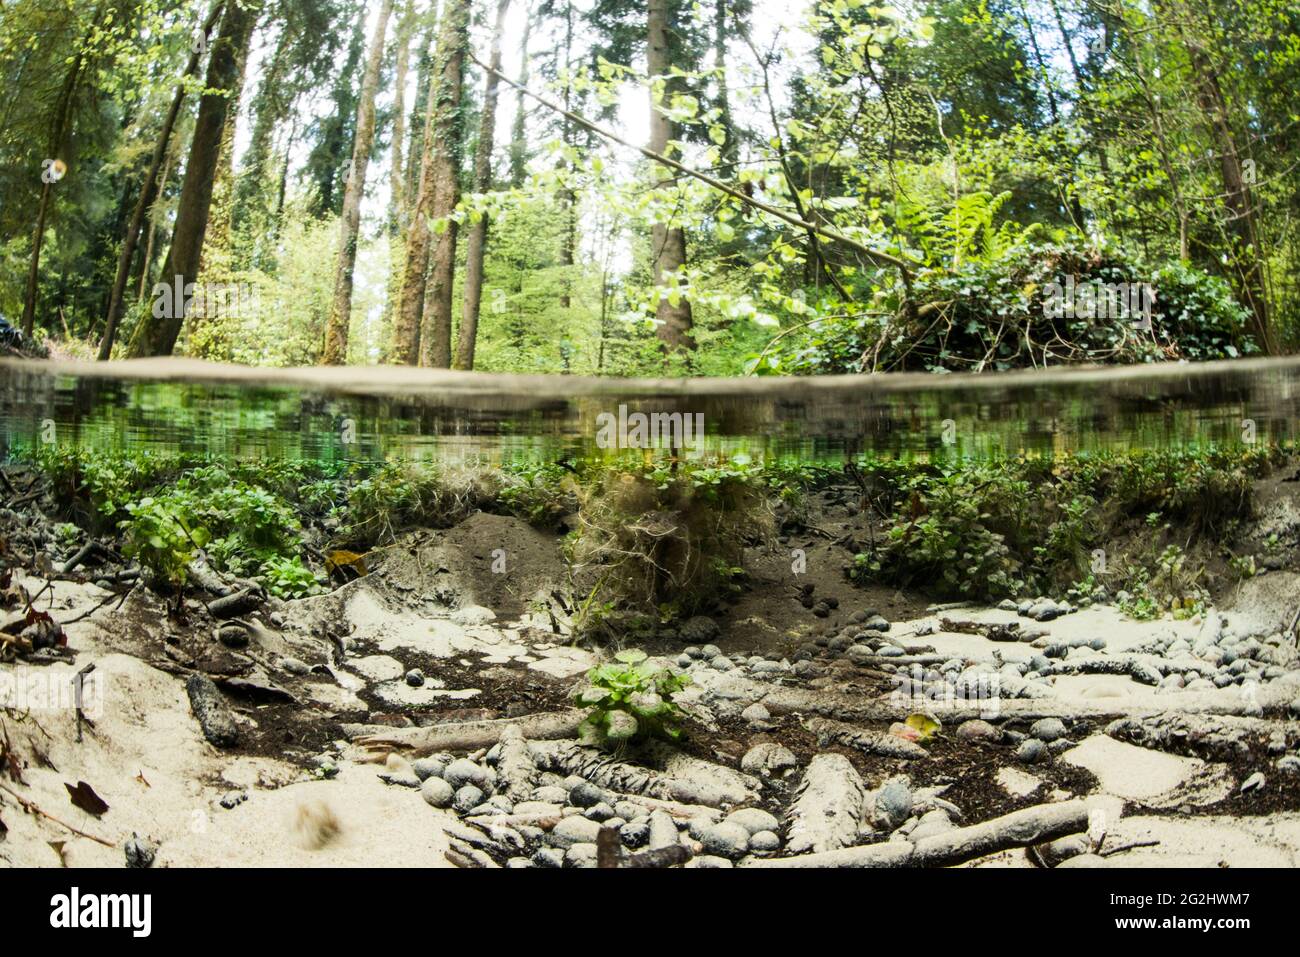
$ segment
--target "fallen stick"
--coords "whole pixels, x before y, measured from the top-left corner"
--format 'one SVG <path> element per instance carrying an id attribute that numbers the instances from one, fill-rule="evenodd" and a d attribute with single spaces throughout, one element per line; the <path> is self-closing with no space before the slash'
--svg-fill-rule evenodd
<path id="1" fill-rule="evenodd" d="M 353 741 L 367 753 L 364 760 L 381 761 L 390 753 L 399 751 L 419 757 L 441 751 L 469 751 L 490 747 L 498 743 L 507 728 L 517 727 L 525 739 L 542 740 L 573 737 L 584 714 L 579 710 L 531 715 L 517 718 L 448 723 L 429 727 L 393 728 L 374 726 L 372 731 L 355 737 Z"/>
<path id="2" fill-rule="evenodd" d="M 92 539 L 87 542 L 64 564 L 61 574 L 66 575 L 71 573 L 89 557 L 92 553 L 98 549 L 99 545 L 97 541 Z"/>
<path id="3" fill-rule="evenodd" d="M 817 736 L 819 745 L 824 746 L 831 743 L 836 743 L 868 753 L 907 760 L 927 758 L 929 754 L 925 749 L 916 743 L 886 732 L 872 731 L 830 719 L 813 717 L 803 721 L 804 727 Z"/>
<path id="4" fill-rule="evenodd" d="M 511 814 L 507 815 L 483 815 L 467 817 L 465 822 L 484 828 L 492 826 L 518 827 L 523 826 L 537 827 L 543 830 L 550 830 L 563 819 L 563 815 L 547 814 Z"/>
<path id="5" fill-rule="evenodd" d="M 1083 831 L 1088 827 L 1089 804 L 1082 799 L 1022 809 L 982 823 L 955 829 L 924 838 L 914 844 L 908 841 L 893 841 L 791 857 L 749 860 L 742 866 L 753 867 L 828 868 L 878 868 L 951 866 L 1004 850 L 1031 846 Z"/>
<path id="6" fill-rule="evenodd" d="M 259 601 L 251 589 L 245 588 L 232 594 L 216 599 L 206 604 L 207 609 L 213 618 L 222 619 L 236 617 L 254 609 L 258 606 Z"/>
<path id="7" fill-rule="evenodd" d="M 113 848 L 117 846 L 112 842 L 81 830 L 44 810 L 34 803 L 20 795 L 4 783 L 0 783 L 0 788 L 14 797 L 25 810 L 47 819 L 63 827 L 78 836 L 89 839 L 109 848 Z"/>

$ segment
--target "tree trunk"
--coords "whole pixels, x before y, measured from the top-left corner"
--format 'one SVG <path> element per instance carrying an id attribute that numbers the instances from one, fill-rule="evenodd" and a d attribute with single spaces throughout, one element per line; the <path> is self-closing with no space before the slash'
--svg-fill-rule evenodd
<path id="1" fill-rule="evenodd" d="M 322 364 L 337 365 L 346 363 L 354 275 L 360 219 L 360 209 L 375 127 L 375 98 L 378 85 L 388 21 L 394 0 L 383 0 L 371 44 L 359 99 L 352 159 L 345 188 L 340 230 L 340 244 L 332 307 L 326 330 Z"/>
<path id="2" fill-rule="evenodd" d="M 415 20 L 412 0 L 404 0 L 403 9 L 397 29 L 397 40 L 395 78 L 395 97 L 391 155 L 389 229 L 390 235 L 397 235 L 407 224 L 407 200 L 403 159 L 406 127 L 405 92 L 409 70 L 411 41 Z"/>
<path id="3" fill-rule="evenodd" d="M 1262 257 L 1254 201 L 1245 174 L 1218 73 L 1204 47 L 1184 31 L 1183 39 L 1193 71 L 1197 98 L 1212 136 L 1216 142 L 1224 193 L 1223 200 L 1227 232 L 1234 245 L 1231 255 L 1238 296 L 1251 314 L 1253 332 L 1264 355 L 1276 355 L 1280 351 L 1272 324 L 1270 304 L 1265 287 Z"/>
<path id="4" fill-rule="evenodd" d="M 21 328 L 24 340 L 30 341 L 33 335 L 41 254 L 52 194 L 53 180 L 47 178 L 44 168 L 42 174 L 42 185 L 24 301 Z M 50 159 L 61 160 L 67 140 L 76 93 L 86 58 L 85 44 L 79 44 L 78 52 L 65 77 L 57 104 L 49 143 Z M 97 11 L 92 17 L 92 29 L 97 29 L 99 16 Z"/>
<path id="5" fill-rule="evenodd" d="M 526 117 L 526 101 L 523 93 L 516 93 L 516 112 L 513 120 L 510 153 L 510 181 L 513 188 L 522 188 L 526 176 L 527 158 Z M 530 77 L 529 43 L 535 14 L 530 5 L 525 17 L 523 32 L 520 44 L 521 62 L 518 83 L 521 87 L 527 87 Z"/>
<path id="6" fill-rule="evenodd" d="M 686 249 L 684 229 L 657 223 L 652 230 L 652 249 L 654 260 L 654 279 L 661 292 L 655 315 L 659 323 L 658 335 L 665 348 L 671 351 L 693 349 L 691 305 L 685 297 L 675 296 L 675 304 L 670 298 L 664 276 L 679 270 L 686 264 Z M 665 155 L 674 133 L 672 121 L 662 112 L 654 97 L 653 86 L 655 78 L 667 76 L 671 66 L 669 48 L 669 0 L 649 0 L 647 20 L 647 66 L 652 85 L 650 119 L 650 151 Z M 665 180 L 660 187 L 672 180 Z"/>
<path id="7" fill-rule="evenodd" d="M 484 215 L 471 225 L 468 241 L 463 297 L 462 318 L 458 336 L 455 369 L 472 370 L 481 304 L 485 249 L 488 230 L 488 217 Z M 493 148 L 499 82 L 498 75 L 502 58 L 501 41 L 510 0 L 498 0 L 490 63 L 491 70 L 487 75 L 475 157 L 474 188 L 479 194 L 491 190 L 492 171 L 491 160 Z"/>
<path id="8" fill-rule="evenodd" d="M 453 110 L 458 107 L 460 96 L 460 68 L 455 71 L 455 92 L 445 89 L 446 74 L 455 60 L 463 68 L 463 45 L 460 59 L 452 55 L 457 39 L 457 23 L 464 24 L 459 32 L 463 34 L 467 28 L 467 0 L 448 0 L 442 15 L 436 52 L 428 70 L 429 75 L 423 124 L 423 142 L 418 189 L 406 235 L 405 263 L 394 323 L 394 340 L 391 356 L 394 362 L 415 366 L 420 359 L 425 336 L 424 317 L 430 247 L 437 189 L 435 142 L 438 138 L 438 126 L 448 111 L 441 108 L 445 100 Z"/>
<path id="9" fill-rule="evenodd" d="M 719 123 L 725 134 L 725 139 L 720 149 L 721 164 L 727 175 L 734 178 L 738 172 L 739 144 L 731 109 L 728 85 L 726 50 L 728 0 L 715 0 L 713 45 L 718 95 Z"/>
<path id="10" fill-rule="evenodd" d="M 239 65 L 250 38 L 256 15 L 252 4 L 231 3 L 226 7 L 217 39 L 213 45 L 205 83 L 206 92 L 201 99 L 179 202 L 172 242 L 161 273 L 163 282 L 170 283 L 179 275 L 182 290 L 196 279 L 209 215 L 215 174 L 218 166 L 227 110 L 239 73 Z M 185 318 L 184 302 L 172 301 L 169 308 L 156 308 L 142 319 L 127 350 L 131 357 L 171 355 Z"/>
<path id="11" fill-rule="evenodd" d="M 561 293 L 559 299 L 560 306 L 566 310 L 571 306 L 572 268 L 575 262 L 576 232 L 576 195 L 570 184 L 573 173 L 573 165 L 569 158 L 568 150 L 573 149 L 574 125 L 569 116 L 564 115 L 562 125 L 562 138 L 566 151 L 559 164 L 563 174 L 562 187 L 558 193 L 563 212 L 563 224 L 558 262 L 561 270 Z M 573 5 L 566 5 L 566 22 L 564 48 L 564 69 L 566 77 L 563 96 L 563 106 L 566 114 L 572 113 L 572 79 Z"/>
<path id="12" fill-rule="evenodd" d="M 431 162 L 423 178 L 417 221 L 424 218 L 424 229 L 449 216 L 459 200 L 458 172 L 461 140 L 461 111 L 465 58 L 468 40 L 469 0 L 449 0 L 440 32 L 435 71 L 439 78 L 438 91 L 434 101 Z M 452 300 L 457 232 L 457 224 L 448 218 L 432 254 L 423 316 L 421 320 L 420 364 L 427 367 L 449 368 L 451 356 Z"/>

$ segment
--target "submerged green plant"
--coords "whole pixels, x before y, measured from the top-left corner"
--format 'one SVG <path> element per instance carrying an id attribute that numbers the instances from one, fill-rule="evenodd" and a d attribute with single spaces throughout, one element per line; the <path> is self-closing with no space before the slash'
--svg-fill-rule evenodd
<path id="1" fill-rule="evenodd" d="M 575 701 L 591 709 L 579 728 L 579 738 L 585 744 L 604 747 L 624 745 L 634 740 L 657 737 L 677 740 L 682 733 L 679 723 L 683 713 L 671 697 L 690 683 L 689 676 L 650 664 L 644 651 L 629 649 L 616 654 L 615 661 L 601 665 L 588 672 L 589 686 L 575 693 Z"/>

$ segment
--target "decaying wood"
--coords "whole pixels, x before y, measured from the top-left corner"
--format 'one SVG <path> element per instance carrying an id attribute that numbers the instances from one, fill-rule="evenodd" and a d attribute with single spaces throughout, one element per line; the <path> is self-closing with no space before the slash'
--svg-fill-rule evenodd
<path id="1" fill-rule="evenodd" d="M 204 675 L 196 672 L 190 675 L 186 687 L 192 710 L 207 740 L 217 747 L 228 747 L 238 742 L 238 730 L 233 717 L 220 692 L 212 681 Z"/>
<path id="2" fill-rule="evenodd" d="M 865 790 L 861 777 L 846 757 L 835 753 L 823 753 L 813 757 L 804 774 L 795 802 L 789 810 L 787 850 L 790 854 L 820 853 L 848 847 L 856 843 L 864 812 Z"/>
<path id="3" fill-rule="evenodd" d="M 1088 827 L 1089 804 L 1082 799 L 1026 808 L 982 823 L 955 829 L 924 838 L 914 844 L 903 840 L 856 847 L 848 847 L 800 856 L 745 861 L 745 866 L 760 867 L 827 868 L 877 868 L 947 866 L 961 863 L 1004 850 L 1031 846 L 1083 831 Z"/>
<path id="4" fill-rule="evenodd" d="M 1140 703 L 1128 697 L 1066 702 L 1052 696 L 1027 699 L 949 699 L 925 701 L 926 710 L 945 722 L 974 718 L 996 719 L 1003 718 L 1035 719 L 1054 716 L 1065 721 L 1155 716 L 1172 710 L 1195 714 L 1252 715 L 1283 712 L 1300 691 L 1300 673 L 1292 673 L 1251 689 L 1249 694 L 1240 688 L 1180 693 L 1159 704 Z M 918 709 L 916 701 L 904 695 L 872 698 L 856 693 L 826 689 L 778 687 L 737 677 L 730 688 L 733 693 L 748 685 L 752 693 L 749 703 L 762 703 L 772 714 L 813 714 L 854 722 L 901 721 Z"/>
<path id="5" fill-rule="evenodd" d="M 258 605 L 258 599 L 252 589 L 246 588 L 231 594 L 218 598 L 207 604 L 207 609 L 213 617 L 218 619 L 233 618 L 255 609 Z"/>
<path id="6" fill-rule="evenodd" d="M 501 732 L 497 761 L 498 789 L 513 803 L 527 800 L 533 790 L 536 779 L 536 769 L 523 734 L 518 725 L 512 723 Z"/>
<path id="7" fill-rule="evenodd" d="M 1280 722 L 1246 717 L 1210 715 L 1193 715 L 1172 712 L 1156 716 L 1117 719 L 1107 726 L 1106 733 L 1113 738 L 1150 749 L 1220 761 L 1231 761 L 1250 755 L 1250 741 L 1262 744 L 1279 731 L 1290 744 L 1300 739 L 1300 726 L 1295 722 Z"/>
<path id="8" fill-rule="evenodd" d="M 868 753 L 908 760 L 925 758 L 929 756 L 928 752 L 918 744 L 890 733 L 869 730 L 829 719 L 813 717 L 803 720 L 804 728 L 817 735 L 819 745 L 824 746 L 831 743 L 836 743 Z"/>
<path id="9" fill-rule="evenodd" d="M 613 759 L 601 751 L 562 741 L 529 741 L 529 748 L 536 766 L 541 770 L 565 774 L 575 774 L 602 788 L 690 804 L 719 807 L 737 803 L 735 789 L 718 785 L 714 780 L 704 781 L 677 777 L 670 773 L 646 768 Z"/>
<path id="10" fill-rule="evenodd" d="M 662 771 L 671 777 L 694 782 L 699 786 L 707 784 L 710 789 L 719 793 L 723 804 L 735 804 L 744 802 L 756 797 L 761 785 L 757 778 L 737 770 L 687 754 L 681 750 L 662 742 L 654 741 L 646 744 L 640 749 L 639 759 L 647 761 L 651 767 Z"/>
<path id="11" fill-rule="evenodd" d="M 499 865 L 485 852 L 457 838 L 450 837 L 448 848 L 444 855 L 448 861 L 460 868 L 477 869 L 499 869 Z"/>
<path id="12" fill-rule="evenodd" d="M 620 866 L 626 868 L 660 868 L 676 866 L 687 862 L 695 856 L 695 844 L 679 842 L 670 846 L 627 855 L 621 859 Z"/>
<path id="13" fill-rule="evenodd" d="M 1140 683 L 1152 686 L 1158 685 L 1164 676 L 1161 669 L 1156 663 L 1145 661 L 1133 656 L 1122 657 L 1097 657 L 1054 662 L 1046 673 L 1050 675 L 1118 675 L 1127 676 Z"/>
<path id="14" fill-rule="evenodd" d="M 514 828 L 523 826 L 534 827 L 544 830 L 550 830 L 563 819 L 563 815 L 553 814 L 511 814 L 507 815 L 486 815 L 476 816 L 465 818 L 466 822 L 483 828 L 500 827 L 509 827 Z"/>
<path id="15" fill-rule="evenodd" d="M 584 714 L 576 709 L 571 711 L 544 713 L 517 718 L 447 723 L 429 727 L 401 728 L 370 726 L 367 732 L 355 737 L 354 742 L 364 750 L 366 760 L 383 761 L 389 753 L 400 752 L 416 756 L 426 755 L 441 751 L 467 751 L 490 747 L 498 743 L 507 728 L 517 727 L 523 737 L 531 741 L 573 737 Z"/>

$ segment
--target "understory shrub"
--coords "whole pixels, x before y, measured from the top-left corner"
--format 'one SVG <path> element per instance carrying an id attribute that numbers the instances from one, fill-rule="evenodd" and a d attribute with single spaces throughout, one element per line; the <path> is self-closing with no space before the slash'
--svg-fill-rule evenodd
<path id="1" fill-rule="evenodd" d="M 701 466 L 679 463 L 670 465 L 613 467 L 594 476 L 579 494 L 579 528 L 568 543 L 569 557 L 585 599 L 580 606 L 577 625 L 580 631 L 598 629 L 609 611 L 629 612 L 663 622 L 697 613 L 744 588 L 743 549 L 747 543 L 768 538 L 772 532 L 772 511 L 759 469 L 746 465 Z"/>

